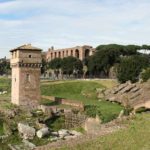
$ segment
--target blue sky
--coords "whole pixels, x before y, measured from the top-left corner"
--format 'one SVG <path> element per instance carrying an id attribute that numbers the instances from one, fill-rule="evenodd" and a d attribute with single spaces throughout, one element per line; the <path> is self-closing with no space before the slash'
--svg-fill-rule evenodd
<path id="1" fill-rule="evenodd" d="M 100 44 L 116 43 L 121 44 L 150 44 L 150 0 L 0 0 L 0 57 L 9 56 L 9 50 L 16 47 L 24 44 L 31 43 L 35 46 L 42 48 L 45 52 L 49 47 L 53 46 L 56 48 L 62 48 L 75 46 L 84 44 L 89 45 L 96 46 Z"/>

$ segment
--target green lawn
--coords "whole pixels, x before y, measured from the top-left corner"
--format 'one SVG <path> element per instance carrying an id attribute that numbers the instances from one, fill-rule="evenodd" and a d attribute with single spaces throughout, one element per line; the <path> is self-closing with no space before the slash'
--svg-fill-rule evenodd
<path id="1" fill-rule="evenodd" d="M 77 81 L 75 82 L 66 82 L 58 84 L 56 84 L 42 85 L 41 91 L 42 93 L 42 95 L 46 95 L 59 97 L 66 98 L 74 100 L 76 100 L 84 102 L 86 104 L 92 102 L 91 99 L 95 100 L 96 98 L 96 92 L 95 94 L 96 88 L 101 88 L 102 86 L 103 85 L 94 82 L 82 81 Z"/>
<path id="2" fill-rule="evenodd" d="M 96 105 L 102 114 L 103 122 L 107 122 L 118 116 L 118 115 L 122 108 L 123 109 L 120 105 L 111 103 L 106 101 L 98 101 L 98 99 L 96 97 L 96 88 L 98 88 L 110 87 L 114 84 L 116 84 L 117 83 L 110 80 L 96 80 L 88 81 L 78 80 L 80 81 L 74 80 L 70 80 L 68 81 L 63 81 L 45 82 L 41 82 L 41 91 L 42 95 L 53 96 L 65 98 L 72 100 L 79 101 L 83 102 L 85 105 Z M 9 91 L 8 92 L 8 94 L 4 95 L 0 95 L 0 100 L 3 100 L 0 107 L 7 108 L 11 108 L 12 106 L 10 103 L 10 94 L 11 80 L 7 78 L 0 78 L 0 89 Z"/>
<path id="3" fill-rule="evenodd" d="M 0 78 L 0 91 L 5 91 L 10 92 L 11 86 L 11 80 L 7 78 L 1 77 Z"/>
<path id="4" fill-rule="evenodd" d="M 72 81 L 66 82 L 68 81 L 63 82 L 59 82 L 58 80 L 58 83 L 56 82 L 51 83 L 51 82 L 48 84 L 42 84 L 41 87 L 41 91 L 42 95 L 50 96 L 54 96 L 68 99 L 82 102 L 86 105 L 96 105 L 100 111 L 103 117 L 103 121 L 106 122 L 110 121 L 112 118 L 116 117 L 123 108 L 120 105 L 116 104 L 112 104 L 111 102 L 103 101 L 105 100 L 98 101 L 97 97 L 96 96 L 96 88 L 104 88 L 104 86 L 98 82 L 94 81 L 76 81 L 70 82 Z"/>
<path id="5" fill-rule="evenodd" d="M 11 92 L 10 94 L 11 90 L 11 80 L 5 77 L 0 77 L 0 93 L 2 91 L 6 91 L 9 93 L 0 95 L 0 108 L 3 108 L 8 109 L 12 108 L 12 104 L 10 102 L 11 96 Z"/>
<path id="6" fill-rule="evenodd" d="M 135 120 L 128 122 L 128 128 L 120 130 L 120 131 L 92 140 L 72 147 L 66 146 L 64 144 L 64 148 L 61 149 L 64 150 L 117 150 L 149 150 L 150 148 L 150 113 L 147 113 L 143 114 L 138 114 Z M 109 82 L 109 84 L 107 87 L 107 81 L 104 80 L 102 84 L 102 82 L 98 80 L 99 81 L 65 81 L 49 82 L 41 83 L 41 89 L 42 95 L 46 95 L 66 98 L 69 99 L 78 101 L 82 101 L 85 105 L 94 105 L 98 106 L 99 110 L 101 111 L 102 115 L 104 118 L 104 122 L 106 122 L 110 121 L 112 117 L 117 116 L 122 109 L 124 108 L 120 106 L 121 105 L 111 103 L 103 100 L 99 101 L 96 97 L 96 88 L 111 87 L 113 83 Z M 0 78 L 0 89 L 4 90 L 8 90 L 9 93 L 6 95 L 0 96 L 0 101 L 2 98 L 1 104 L 0 102 L 0 107 L 6 108 L 10 108 L 13 106 L 9 103 L 10 97 L 10 80 L 5 78 Z M 11 136 L 7 139 L 6 143 L 20 143 L 21 139 L 15 134 L 16 135 Z M 0 149 L 6 150 L 8 149 L 7 144 L 1 144 L 1 140 L 0 143 Z M 1 120 L 0 122 L 0 135 L 4 134 L 3 133 L 3 124 Z M 61 120 L 56 120 L 58 121 L 51 124 L 50 125 L 52 126 L 56 124 L 60 125 Z"/>
<path id="7" fill-rule="evenodd" d="M 148 114 L 143 114 L 137 115 L 136 119 L 132 121 L 129 123 L 129 127 L 127 129 L 123 129 L 117 132 L 101 137 L 100 137 L 95 140 L 89 140 L 88 142 L 77 145 L 72 147 L 66 147 L 61 149 L 64 150 L 104 150 L 150 150 L 150 113 Z"/>

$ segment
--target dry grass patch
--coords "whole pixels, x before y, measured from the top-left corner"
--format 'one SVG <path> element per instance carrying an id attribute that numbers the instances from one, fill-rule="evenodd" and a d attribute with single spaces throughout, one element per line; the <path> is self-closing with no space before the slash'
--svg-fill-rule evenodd
<path id="1" fill-rule="evenodd" d="M 104 150 L 149 150 L 150 148 L 150 113 L 146 113 L 144 114 L 138 114 L 135 119 L 135 120 L 129 122 L 129 127 L 126 129 L 124 129 L 114 133 L 101 137 L 100 137 L 95 140 L 90 140 L 87 142 L 79 144 L 73 147 L 65 147 L 61 149 L 64 150 Z"/>

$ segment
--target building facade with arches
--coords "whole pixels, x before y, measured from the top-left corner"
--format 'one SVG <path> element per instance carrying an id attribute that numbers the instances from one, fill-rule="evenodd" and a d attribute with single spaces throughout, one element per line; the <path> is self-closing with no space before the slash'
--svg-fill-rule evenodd
<path id="1" fill-rule="evenodd" d="M 81 60 L 81 61 L 88 57 L 89 56 L 93 55 L 95 51 L 95 49 L 91 46 L 83 45 L 85 46 L 78 46 L 70 48 L 58 49 L 55 50 L 54 47 L 49 48 L 46 54 L 46 59 L 48 62 L 56 58 L 62 58 L 66 57 L 71 56 L 75 57 Z"/>

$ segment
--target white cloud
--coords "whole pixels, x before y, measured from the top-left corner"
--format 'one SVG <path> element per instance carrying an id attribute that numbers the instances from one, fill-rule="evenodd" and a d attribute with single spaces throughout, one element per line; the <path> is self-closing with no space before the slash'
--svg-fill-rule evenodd
<path id="1" fill-rule="evenodd" d="M 45 50 L 53 45 L 58 48 L 79 45 L 87 44 L 95 46 L 105 43 L 112 43 L 135 44 L 149 44 L 150 32 L 149 25 L 150 27 L 150 19 L 149 21 L 150 13 L 150 4 L 149 0 L 109 0 L 59 0 L 55 1 L 51 0 L 18 0 L 14 1 L 9 1 L 5 3 L 0 3 L 0 56 L 8 55 L 9 48 L 10 49 L 25 43 L 31 43 L 36 46 L 43 48 Z"/>

